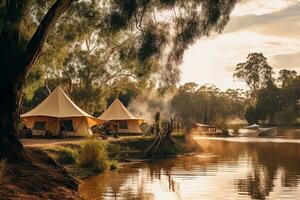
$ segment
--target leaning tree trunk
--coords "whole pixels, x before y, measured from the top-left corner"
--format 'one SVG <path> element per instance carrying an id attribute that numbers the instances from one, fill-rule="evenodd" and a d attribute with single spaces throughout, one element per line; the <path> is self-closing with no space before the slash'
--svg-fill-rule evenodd
<path id="1" fill-rule="evenodd" d="M 23 161 L 28 160 L 27 156 L 21 143 L 17 138 L 17 127 L 18 111 L 19 93 L 21 93 L 17 90 L 11 85 L 4 88 L 0 88 L 0 93 L 5 94 L 5 98 L 1 98 L 0 117 L 1 115 L 0 122 L 0 158 L 6 158 L 12 161 Z"/>
<path id="2" fill-rule="evenodd" d="M 19 6 L 23 4 L 23 0 L 6 1 L 7 15 L 4 24 L 1 28 L 0 35 L 0 82 L 0 92 L 1 96 L 0 101 L 0 159 L 5 158 L 11 161 L 28 161 L 28 158 L 22 144 L 18 141 L 17 134 L 17 125 L 20 96 L 26 77 L 40 54 L 43 46 L 49 34 L 58 18 L 62 15 L 72 2 L 74 0 L 57 0 L 44 17 L 23 53 L 19 46 L 20 32 L 20 19 L 17 18 Z"/>

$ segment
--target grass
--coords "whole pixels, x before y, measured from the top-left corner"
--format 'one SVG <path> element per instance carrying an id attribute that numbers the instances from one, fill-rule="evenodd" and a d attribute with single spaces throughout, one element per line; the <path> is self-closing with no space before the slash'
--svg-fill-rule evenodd
<path id="1" fill-rule="evenodd" d="M 5 172 L 7 169 L 7 163 L 5 159 L 2 159 L 0 162 L 0 184 L 3 184 L 5 179 Z"/>
<path id="2" fill-rule="evenodd" d="M 119 162 L 116 160 L 111 160 L 109 164 L 110 165 L 109 168 L 111 170 L 115 170 L 119 168 Z"/>
<path id="3" fill-rule="evenodd" d="M 72 164 L 76 163 L 79 156 L 79 154 L 77 150 L 69 147 L 65 147 L 61 149 L 59 159 L 58 157 L 58 161 L 62 164 Z"/>
<path id="4" fill-rule="evenodd" d="M 79 154 L 79 165 L 82 167 L 88 168 L 94 171 L 96 171 L 100 172 L 105 170 L 109 168 L 110 161 L 108 155 L 106 146 L 103 142 L 91 139 L 89 139 L 82 144 L 82 146 L 81 150 Z"/>
<path id="5" fill-rule="evenodd" d="M 118 140 L 101 140 L 90 138 L 79 145 L 69 144 L 62 146 L 56 146 L 46 149 L 46 152 L 53 158 L 65 166 L 69 173 L 77 177 L 85 178 L 108 169 L 114 170 L 119 168 L 119 162 L 127 162 L 136 159 L 146 159 L 150 158 L 145 153 L 146 148 L 154 142 L 155 136 L 147 136 L 145 137 L 125 137 Z M 174 155 L 187 152 L 186 150 L 190 149 L 192 145 L 189 143 L 188 148 L 185 147 L 186 139 L 184 134 L 172 134 L 173 138 L 178 146 L 183 148 L 182 149 L 174 148 L 166 144 L 162 151 L 164 156 Z"/>

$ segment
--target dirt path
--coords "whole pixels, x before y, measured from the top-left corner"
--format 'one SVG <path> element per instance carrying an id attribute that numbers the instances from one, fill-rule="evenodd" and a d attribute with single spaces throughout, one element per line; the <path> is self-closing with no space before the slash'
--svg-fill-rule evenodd
<path id="1" fill-rule="evenodd" d="M 57 145 L 68 144 L 79 144 L 85 140 L 83 139 L 21 139 L 22 144 L 27 147 L 49 147 Z"/>
<path id="2" fill-rule="evenodd" d="M 25 147 L 48 147 L 65 144 L 79 144 L 86 140 L 82 138 L 58 139 L 47 139 L 35 138 L 33 139 L 22 139 L 20 140 Z M 140 138 L 143 136 L 121 136 L 123 137 L 116 138 L 110 137 L 104 141 L 112 141 L 134 139 Z"/>

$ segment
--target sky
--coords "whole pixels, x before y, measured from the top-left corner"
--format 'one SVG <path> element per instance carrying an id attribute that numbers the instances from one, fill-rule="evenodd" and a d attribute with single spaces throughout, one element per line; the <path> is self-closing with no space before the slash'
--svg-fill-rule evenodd
<path id="1" fill-rule="evenodd" d="M 207 38 L 202 38 L 199 40 L 185 52 L 183 62 L 181 66 L 181 84 L 188 82 L 195 82 L 199 84 L 213 84 L 223 90 L 230 88 L 240 88 L 247 89 L 247 87 L 242 81 L 234 80 L 233 75 L 236 65 L 241 62 L 245 62 L 248 54 L 254 52 L 261 52 L 267 57 L 269 63 L 277 74 L 280 69 L 292 69 L 300 73 L 300 0 L 242 0 L 234 9 L 231 15 L 231 19 L 221 34 L 214 34 Z"/>

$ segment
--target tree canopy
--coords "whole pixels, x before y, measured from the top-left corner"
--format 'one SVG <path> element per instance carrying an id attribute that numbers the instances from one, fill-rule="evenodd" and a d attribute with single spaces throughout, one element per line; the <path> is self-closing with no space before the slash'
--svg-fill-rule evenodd
<path id="1" fill-rule="evenodd" d="M 250 53 L 247 57 L 247 61 L 242 63 L 237 64 L 237 66 L 233 75 L 234 77 L 243 81 L 246 83 L 253 95 L 256 95 L 256 92 L 266 86 L 267 82 L 273 79 L 272 75 L 273 75 L 272 67 L 268 64 L 267 59 L 262 53 Z"/>
<path id="2" fill-rule="evenodd" d="M 182 61 L 184 51 L 200 37 L 209 35 L 212 31 L 221 31 L 229 20 L 230 14 L 237 0 L 206 0 L 202 1 L 194 0 L 183 1 L 177 0 L 161 0 L 157 1 L 141 0 L 80 1 L 66 0 L 47 1 L 43 0 L 7 0 L 0 3 L 0 59 L 1 65 L 0 74 L 0 92 L 8 98 L 1 100 L 0 114 L 1 118 L 0 129 L 0 157 L 6 156 L 15 160 L 23 160 L 25 156 L 21 143 L 16 139 L 18 112 L 23 93 L 23 86 L 33 67 L 36 63 L 36 71 L 26 83 L 33 83 L 39 77 L 46 77 L 42 74 L 51 66 L 55 68 L 69 63 L 64 60 L 67 56 L 70 62 L 77 63 L 70 55 L 72 50 L 81 52 L 87 56 L 78 60 L 86 64 L 80 72 L 81 77 L 87 74 L 91 75 L 98 72 L 85 73 L 91 71 L 89 65 L 99 56 L 103 59 L 107 52 L 103 53 L 100 49 L 110 43 L 110 39 L 119 38 L 115 41 L 121 43 L 132 35 L 134 39 L 123 50 L 119 50 L 119 67 L 125 63 L 129 66 L 135 65 L 134 75 L 141 77 L 156 74 L 153 78 L 159 81 L 161 88 L 165 88 L 179 81 L 179 65 Z M 89 52 L 90 43 L 86 43 L 86 49 L 82 45 L 82 41 L 89 37 L 93 42 L 99 42 L 100 48 L 93 53 Z M 100 68 L 99 73 L 103 73 L 106 69 Z M 89 81 L 82 79 L 81 83 Z M 37 86 L 30 84 L 32 88 Z M 79 45 L 81 49 L 75 47 Z"/>

